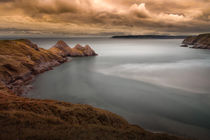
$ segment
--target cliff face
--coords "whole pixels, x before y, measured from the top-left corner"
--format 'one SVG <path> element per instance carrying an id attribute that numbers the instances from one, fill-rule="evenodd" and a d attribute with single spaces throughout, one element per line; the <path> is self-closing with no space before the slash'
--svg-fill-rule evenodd
<path id="1" fill-rule="evenodd" d="M 210 34 L 201 34 L 197 36 L 192 36 L 185 38 L 183 42 L 182 43 L 186 45 L 193 45 L 192 48 L 208 49 L 210 49 Z"/>
<path id="2" fill-rule="evenodd" d="M 0 41 L 0 127 L 0 139 L 9 140 L 17 139 L 26 140 L 38 140 L 43 139 L 47 140 L 70 139 L 80 140 L 89 139 L 133 139 L 156 140 L 181 140 L 183 139 L 174 136 L 170 136 L 166 134 L 157 134 L 146 131 L 139 127 L 138 126 L 130 125 L 126 120 L 119 116 L 110 112 L 87 105 L 74 104 L 49 100 L 43 100 L 24 98 L 16 95 L 15 93 L 22 93 L 21 88 L 28 84 L 33 76 L 47 70 L 49 70 L 54 66 L 67 61 L 66 56 L 72 55 L 72 49 L 64 42 L 60 41 L 51 49 L 47 50 L 40 48 L 28 40 L 9 40 L 5 41 Z M 77 45 L 74 49 L 84 55 L 81 56 L 85 56 L 96 55 L 89 46 L 83 47 Z"/>
<path id="3" fill-rule="evenodd" d="M 4 41 L 0 41 L 0 78 L 2 83 L 3 83 L 10 89 L 17 93 L 21 93 L 22 91 L 21 87 L 22 88 L 25 84 L 26 83 L 32 79 L 34 75 L 41 73 L 47 70 L 49 70 L 54 66 L 64 62 L 67 61 L 67 58 L 61 56 L 53 53 L 50 51 L 40 48 L 35 44 L 34 44 L 28 40 L 6 40 Z"/>

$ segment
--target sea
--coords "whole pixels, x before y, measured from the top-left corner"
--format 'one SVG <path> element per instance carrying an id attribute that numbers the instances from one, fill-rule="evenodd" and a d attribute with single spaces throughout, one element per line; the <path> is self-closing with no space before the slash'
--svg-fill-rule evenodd
<path id="1" fill-rule="evenodd" d="M 180 47 L 182 39 L 117 39 L 101 37 L 78 38 L 54 38 L 30 39 L 40 47 L 48 49 L 54 45 L 59 40 L 64 40 L 71 48 L 78 44 L 84 45 L 89 44 L 98 54 L 98 56 L 88 57 L 72 58 L 72 60 L 54 68 L 53 70 L 38 75 L 32 84 L 33 88 L 28 93 L 22 96 L 32 98 L 57 100 L 79 104 L 87 104 L 110 111 L 123 117 L 131 124 L 136 124 L 145 129 L 154 132 L 163 132 L 175 135 L 193 138 L 203 140 L 210 140 L 210 50 L 196 49 Z"/>

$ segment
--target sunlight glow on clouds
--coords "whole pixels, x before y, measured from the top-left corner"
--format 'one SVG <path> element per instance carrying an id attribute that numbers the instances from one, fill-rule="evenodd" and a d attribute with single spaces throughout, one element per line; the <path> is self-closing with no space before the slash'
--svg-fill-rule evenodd
<path id="1" fill-rule="evenodd" d="M 133 4 L 130 8 L 130 11 L 134 14 L 135 14 L 140 17 L 148 17 L 150 15 L 149 12 L 145 7 L 145 3 L 142 3 L 138 5 L 137 4 Z"/>
<path id="2" fill-rule="evenodd" d="M 104 36 L 130 34 L 194 34 L 206 32 L 210 32 L 210 10 L 208 5 L 210 5 L 210 0 L 169 0 L 114 0 L 116 1 L 110 0 L 4 0 L 0 2 L 0 36 L 16 36 L 14 35 L 37 36 Z"/>

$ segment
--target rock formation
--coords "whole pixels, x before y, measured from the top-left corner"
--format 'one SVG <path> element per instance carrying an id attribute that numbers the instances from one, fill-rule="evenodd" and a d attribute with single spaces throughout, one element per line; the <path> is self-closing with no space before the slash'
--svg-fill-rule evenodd
<path id="1" fill-rule="evenodd" d="M 28 40 L 6 40 L 4 41 L 0 41 L 0 79 L 2 83 L 3 83 L 10 89 L 17 93 L 21 93 L 22 87 L 28 80 L 33 78 L 34 76 L 35 75 L 45 71 L 48 70 L 52 69 L 52 67 L 64 62 L 67 61 L 67 58 L 62 57 L 59 55 L 55 54 L 50 51 L 40 48 L 35 44 Z"/>
<path id="2" fill-rule="evenodd" d="M 100 139 L 120 139 L 124 140 L 128 139 L 151 140 L 183 140 L 185 139 L 174 136 L 170 136 L 166 134 L 154 133 L 146 131 L 138 126 L 129 124 L 126 120 L 119 116 L 110 112 L 87 105 L 74 104 L 50 100 L 31 99 L 18 96 L 16 95 L 23 92 L 23 87 L 27 85 L 36 74 L 52 69 L 53 66 L 61 64 L 67 60 L 66 56 L 75 56 L 72 51 L 80 51 L 85 56 L 95 55 L 95 53 L 89 46 L 83 47 L 78 45 L 72 49 L 63 41 L 59 41 L 54 47 L 49 50 L 42 49 L 28 40 L 7 40 L 5 41 L 0 41 L 0 127 L 0 139 L 3 140 L 59 140 L 66 140 L 73 139 L 71 140 Z"/>
<path id="3" fill-rule="evenodd" d="M 64 41 L 60 40 L 54 45 L 54 46 L 50 48 L 50 50 L 59 55 L 64 56 L 62 57 L 70 56 L 71 49 Z"/>
<path id="4" fill-rule="evenodd" d="M 59 55 L 61 55 L 65 57 L 67 56 L 74 57 L 90 56 L 94 56 L 97 55 L 93 49 L 88 45 L 87 45 L 84 47 L 79 44 L 78 44 L 73 48 L 69 47 L 64 41 L 61 40 L 57 42 L 55 46 L 54 44 L 54 46 L 50 48 L 51 51 Z"/>
<path id="5" fill-rule="evenodd" d="M 84 51 L 85 56 L 88 56 L 97 55 L 93 49 L 88 45 L 87 45 L 83 48 L 85 48 Z"/>
<path id="6" fill-rule="evenodd" d="M 189 46 L 185 44 L 181 44 L 180 47 L 187 47 Z"/>
<path id="7" fill-rule="evenodd" d="M 190 36 L 184 39 L 185 40 L 181 43 L 187 45 L 192 45 L 191 49 L 192 48 L 196 48 L 205 49 L 210 49 L 210 35 L 209 33 L 207 34 L 201 34 L 197 36 Z"/>

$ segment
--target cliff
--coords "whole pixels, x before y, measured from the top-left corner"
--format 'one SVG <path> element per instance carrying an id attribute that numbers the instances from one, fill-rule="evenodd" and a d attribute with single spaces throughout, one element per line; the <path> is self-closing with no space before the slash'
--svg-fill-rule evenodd
<path id="1" fill-rule="evenodd" d="M 52 67 L 60 64 L 68 60 L 67 59 L 67 58 L 61 56 L 53 53 L 53 52 L 40 48 L 35 44 L 34 44 L 28 40 L 2 40 L 4 41 L 0 41 L 0 78 L 1 82 L 14 92 L 17 94 L 19 94 L 23 92 L 23 88 L 26 83 L 32 79 L 33 79 L 34 75 L 44 72 L 44 71 L 52 69 Z"/>
<path id="2" fill-rule="evenodd" d="M 17 95 L 22 93 L 25 87 L 35 75 L 50 69 L 54 66 L 58 65 L 67 61 L 66 56 L 71 56 L 73 51 L 78 51 L 80 56 L 96 55 L 89 46 L 83 47 L 78 45 L 71 49 L 65 42 L 60 41 L 54 46 L 51 49 L 47 50 L 40 48 L 28 40 L 7 40 L 5 41 L 0 41 L 0 126 L 0 139 L 5 140 L 14 140 L 18 139 L 25 140 L 60 140 L 58 139 L 66 140 L 73 139 L 77 140 L 90 139 L 128 139 L 161 140 L 183 140 L 185 139 L 174 136 L 170 136 L 166 134 L 153 133 L 146 131 L 138 126 L 129 124 L 125 119 L 111 112 L 96 108 L 89 105 L 74 104 L 50 100 L 42 100 L 25 98 Z"/>
<path id="3" fill-rule="evenodd" d="M 184 39 L 184 41 L 182 43 L 185 45 L 194 45 L 190 48 L 195 48 L 206 49 L 210 49 L 210 35 L 209 33 L 207 34 L 201 34 L 197 36 L 190 36 Z"/>
<path id="4" fill-rule="evenodd" d="M 79 44 L 78 44 L 73 48 L 69 47 L 64 41 L 61 40 L 57 42 L 55 46 L 54 44 L 54 46 L 50 48 L 51 51 L 59 55 L 66 56 L 74 57 L 91 56 L 95 56 L 97 55 L 93 49 L 88 45 L 87 45 L 84 47 Z"/>

